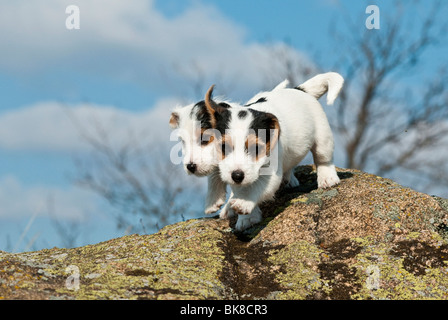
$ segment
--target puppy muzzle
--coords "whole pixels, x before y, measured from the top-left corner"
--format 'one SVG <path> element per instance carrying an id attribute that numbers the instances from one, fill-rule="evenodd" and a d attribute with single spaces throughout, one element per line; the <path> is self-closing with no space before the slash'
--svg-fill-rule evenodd
<path id="1" fill-rule="evenodd" d="M 197 165 L 194 163 L 188 163 L 186 166 L 188 171 L 192 173 L 193 174 L 195 173 L 197 169 Z"/>
<path id="2" fill-rule="evenodd" d="M 244 172 L 241 170 L 236 170 L 232 172 L 231 177 L 234 182 L 238 184 L 240 184 L 244 179 Z"/>

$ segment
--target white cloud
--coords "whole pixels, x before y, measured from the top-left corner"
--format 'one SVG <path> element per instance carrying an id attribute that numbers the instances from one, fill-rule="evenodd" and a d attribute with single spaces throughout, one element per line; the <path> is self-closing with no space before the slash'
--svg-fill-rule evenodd
<path id="1" fill-rule="evenodd" d="M 220 81 L 221 88 L 227 86 L 239 93 L 243 90 L 250 92 L 267 83 L 263 79 L 270 75 L 270 71 L 275 72 L 276 64 L 272 57 L 270 47 L 254 43 L 247 43 L 245 29 L 241 26 L 223 16 L 215 7 L 196 3 L 174 18 L 168 18 L 156 10 L 153 1 L 143 0 L 124 1 L 120 0 L 77 0 L 76 4 L 80 10 L 80 30 L 67 30 L 65 26 L 65 7 L 74 3 L 70 0 L 23 1 L 0 1 L 0 42 L 5 44 L 2 48 L 0 63 L 0 70 L 27 75 L 34 75 L 57 70 L 62 76 L 66 72 L 73 72 L 111 77 L 115 79 L 138 82 L 156 92 L 162 88 L 169 91 L 167 83 L 177 86 L 194 87 L 189 81 L 202 81 L 207 88 L 213 81 Z M 297 51 L 290 49 L 294 55 L 300 55 Z"/>
<path id="2" fill-rule="evenodd" d="M 82 221 L 87 219 L 87 214 L 98 213 L 98 198 L 94 196 L 91 192 L 74 187 L 67 187 L 63 188 L 55 186 L 43 186 L 45 185 L 33 186 L 25 185 L 14 176 L 10 175 L 0 178 L 0 184 L 0 219 L 19 219 L 36 215 L 39 217 L 45 216 L 49 216 L 49 211 L 53 209 L 53 214 L 56 218 Z"/>
<path id="3" fill-rule="evenodd" d="M 88 157 L 91 146 L 81 138 L 79 127 L 83 129 L 87 135 L 98 137 L 96 129 L 105 130 L 111 143 L 120 146 L 130 143 L 134 137 L 140 146 L 150 145 L 155 141 L 161 145 L 165 145 L 169 147 L 172 143 L 169 139 L 171 131 L 168 124 L 170 111 L 180 102 L 174 99 L 161 99 L 150 110 L 139 112 L 127 111 L 111 106 L 88 104 L 78 104 L 69 106 L 54 102 L 43 102 L 35 104 L 16 110 L 10 110 L 0 115 L 0 148 L 10 152 L 17 152 L 17 156 L 33 156 L 33 151 L 59 153 L 69 157 L 73 155 Z M 32 216 L 37 212 L 38 216 L 44 216 L 48 214 L 48 198 L 53 199 L 55 206 L 55 213 L 62 219 L 83 219 L 92 214 L 96 215 L 100 213 L 98 208 L 99 198 L 89 190 L 82 189 L 77 186 L 68 184 L 61 184 L 49 185 L 44 182 L 37 184 L 31 184 L 21 181 L 11 173 L 0 177 L 0 219 L 15 218 L 23 218 Z M 54 176 L 60 174 L 61 170 L 72 170 L 58 167 L 54 169 Z M 49 172 L 53 170 L 46 167 L 41 169 Z M 161 147 L 162 151 L 169 150 Z"/>
<path id="4" fill-rule="evenodd" d="M 232 99 L 248 99 L 257 89 L 275 79 L 269 79 L 279 68 L 278 61 L 273 61 L 272 46 L 245 43 L 245 29 L 220 14 L 214 7 L 197 3 L 173 18 L 169 18 L 158 12 L 152 0 L 135 0 L 131 2 L 119 0 L 79 0 L 74 3 L 70 0 L 26 0 L 8 1 L 0 0 L 0 42 L 4 44 L 0 56 L 0 70 L 23 75 L 28 83 L 38 82 L 42 86 L 41 74 L 56 72 L 60 82 L 64 84 L 64 73 L 74 71 L 78 74 L 93 74 L 96 79 L 109 78 L 130 80 L 144 85 L 160 96 L 160 90 L 174 97 L 180 92 L 185 96 L 185 87 L 190 89 L 196 85 L 188 81 L 201 81 L 204 93 L 208 86 L 218 81 L 216 93 L 220 95 L 230 95 Z M 67 115 L 71 114 L 83 124 L 90 124 L 95 118 L 101 123 L 109 123 L 118 139 L 126 128 L 148 129 L 153 128 L 168 130 L 165 124 L 175 100 L 165 101 L 146 112 L 134 113 L 124 111 L 112 106 L 80 104 L 66 108 L 55 102 L 40 102 L 0 114 L 0 148 L 16 150 L 84 150 L 85 145 L 79 138 L 79 134 Z M 80 9 L 80 30 L 67 30 L 65 26 L 65 8 L 75 3 Z M 283 51 L 296 61 L 304 60 L 300 53 L 286 46 Z M 164 74 L 168 79 L 159 79 Z"/>
<path id="5" fill-rule="evenodd" d="M 155 137 L 160 140 L 169 142 L 169 128 L 168 123 L 170 111 L 179 103 L 174 99 L 162 99 L 152 108 L 142 112 L 136 112 L 128 111 L 111 106 L 88 104 L 80 104 L 68 106 L 55 102 L 41 102 L 16 110 L 11 110 L 0 114 L 0 148 L 8 150 L 35 150 L 69 152 L 78 152 L 86 150 L 87 144 L 80 133 L 85 133 L 93 136 L 97 135 L 96 129 L 101 128 L 108 132 L 110 141 L 126 143 L 130 134 L 134 134 L 138 139 L 151 139 Z"/>
<path id="6" fill-rule="evenodd" d="M 0 63 L 3 68 L 22 71 L 29 68 L 42 70 L 58 62 L 69 65 L 74 64 L 87 68 L 93 67 L 97 70 L 105 67 L 119 71 L 127 67 L 139 66 L 145 71 L 152 68 L 156 68 L 158 64 L 177 61 L 181 63 L 192 59 L 207 60 L 206 66 L 213 66 L 210 57 L 223 57 L 240 53 L 231 50 L 242 46 L 244 30 L 227 20 L 211 7 L 200 5 L 187 9 L 184 13 L 173 19 L 166 18 L 154 8 L 153 1 L 141 0 L 126 1 L 118 0 L 80 0 L 75 3 L 80 9 L 80 30 L 67 30 L 65 26 L 66 13 L 65 8 L 74 2 L 65 0 L 29 1 L 1 1 L 0 24 L 0 41 L 7 44 L 2 52 L 2 59 Z M 119 60 L 121 64 L 114 65 Z"/>

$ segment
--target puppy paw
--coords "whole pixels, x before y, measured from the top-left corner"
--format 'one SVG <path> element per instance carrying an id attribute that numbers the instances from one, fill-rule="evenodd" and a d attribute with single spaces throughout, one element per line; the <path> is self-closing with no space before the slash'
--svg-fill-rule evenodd
<path id="1" fill-rule="evenodd" d="M 238 215 L 238 219 L 234 229 L 237 231 L 242 231 L 249 228 L 254 225 L 262 221 L 262 216 L 261 211 L 257 206 L 252 213 L 247 215 Z"/>
<path id="2" fill-rule="evenodd" d="M 340 181 L 335 168 L 334 165 L 321 165 L 317 167 L 317 176 L 318 188 L 328 188 L 333 186 L 339 183 Z"/>
<path id="3" fill-rule="evenodd" d="M 336 173 L 334 175 L 322 176 L 324 177 L 318 176 L 318 188 L 328 188 L 340 183 L 340 180 Z"/>
<path id="4" fill-rule="evenodd" d="M 218 200 L 217 202 L 206 207 L 205 212 L 207 214 L 209 214 L 217 212 L 221 207 L 224 203 L 224 201 L 222 200 Z"/>
<path id="5" fill-rule="evenodd" d="M 249 215 L 254 209 L 256 205 L 254 202 L 242 199 L 231 199 L 230 202 L 231 207 L 237 214 L 242 215 Z"/>
<path id="6" fill-rule="evenodd" d="M 220 219 L 228 219 L 234 216 L 235 215 L 234 211 L 230 206 L 230 201 L 228 201 L 221 210 L 220 214 L 219 215 Z"/>

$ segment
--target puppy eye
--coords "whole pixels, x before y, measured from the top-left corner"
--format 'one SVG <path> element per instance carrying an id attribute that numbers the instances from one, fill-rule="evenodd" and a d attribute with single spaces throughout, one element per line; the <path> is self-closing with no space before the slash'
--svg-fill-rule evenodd
<path id="1" fill-rule="evenodd" d="M 212 142 L 214 139 L 215 138 L 211 135 L 203 135 L 201 141 L 201 146 L 205 146 Z"/>
<path id="2" fill-rule="evenodd" d="M 250 145 L 247 151 L 249 155 L 251 155 L 253 157 L 258 157 L 264 150 L 264 146 L 260 144 L 254 144 Z"/>
<path id="3" fill-rule="evenodd" d="M 258 144 L 253 144 L 250 146 L 249 147 L 247 151 L 249 155 L 253 156 L 257 156 L 258 154 Z"/>
<path id="4" fill-rule="evenodd" d="M 221 147 L 221 151 L 223 155 L 227 155 L 232 151 L 232 147 L 227 143 L 222 143 Z"/>

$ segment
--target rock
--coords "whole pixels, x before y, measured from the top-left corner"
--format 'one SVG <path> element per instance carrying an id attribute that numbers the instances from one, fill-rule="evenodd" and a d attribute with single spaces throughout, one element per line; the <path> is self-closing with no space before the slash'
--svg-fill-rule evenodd
<path id="1" fill-rule="evenodd" d="M 406 188 L 390 180 L 355 170 L 337 169 L 342 183 L 332 189 L 320 190 L 316 187 L 316 175 L 312 166 L 300 166 L 295 173 L 301 184 L 298 188 L 281 190 L 274 201 L 263 205 L 263 222 L 242 233 L 234 233 L 235 220 L 227 221 L 211 218 L 194 219 L 170 225 L 152 235 L 131 235 L 88 246 L 70 249 L 55 248 L 16 254 L 0 252 L 0 299 L 448 299 L 448 201 Z"/>

